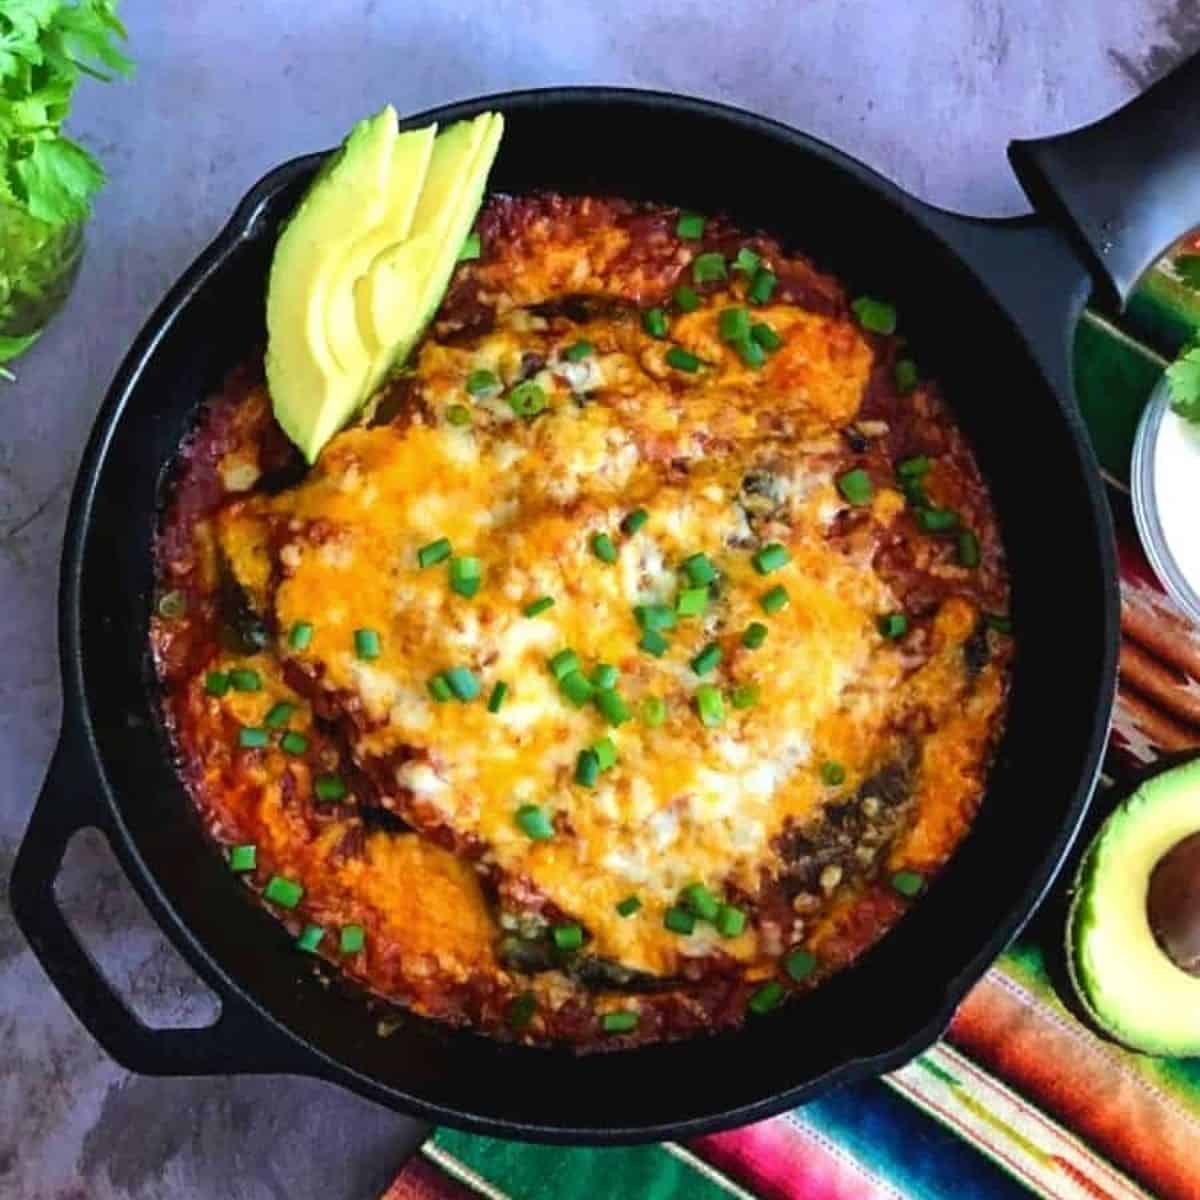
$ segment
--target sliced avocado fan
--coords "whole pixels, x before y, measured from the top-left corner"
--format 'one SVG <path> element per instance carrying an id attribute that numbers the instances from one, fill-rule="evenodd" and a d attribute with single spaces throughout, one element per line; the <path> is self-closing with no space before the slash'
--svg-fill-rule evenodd
<path id="1" fill-rule="evenodd" d="M 1174 1056 L 1200 1056 L 1200 977 L 1196 973 L 1196 948 L 1200 943 L 1200 812 L 1200 764 L 1199 760 L 1165 771 L 1142 785 L 1110 815 L 1084 856 L 1076 879 L 1067 932 L 1067 955 L 1072 981 L 1083 1005 L 1098 1025 L 1124 1044 L 1147 1053 Z"/>
<path id="2" fill-rule="evenodd" d="M 503 129 L 503 117 L 490 112 L 439 133 L 435 125 L 400 133 L 395 110 L 390 106 L 356 125 L 341 148 L 318 174 L 279 237 L 272 262 L 267 295 L 267 383 L 277 421 L 310 462 L 367 401 L 393 367 L 407 359 L 442 300 L 463 241 L 478 212 Z"/>

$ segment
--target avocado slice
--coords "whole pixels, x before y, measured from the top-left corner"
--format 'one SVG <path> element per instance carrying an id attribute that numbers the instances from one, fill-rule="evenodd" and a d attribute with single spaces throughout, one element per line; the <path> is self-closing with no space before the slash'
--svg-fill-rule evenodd
<path id="1" fill-rule="evenodd" d="M 459 251 L 478 211 L 504 128 L 503 115 L 486 112 L 473 120 L 455 124 L 441 134 L 435 143 L 424 188 L 417 208 L 408 240 L 383 252 L 356 286 L 360 330 L 374 357 L 366 391 L 373 392 L 393 365 L 402 365 L 438 307 L 456 263 Z"/>
<path id="2" fill-rule="evenodd" d="M 361 387 L 366 378 L 363 369 L 364 347 L 357 320 L 354 285 L 366 273 L 374 259 L 386 248 L 405 241 L 409 237 L 424 187 L 437 132 L 436 124 L 399 134 L 393 149 L 387 188 L 387 201 L 380 220 L 360 233 L 344 255 L 330 283 L 326 316 L 328 341 L 333 360 L 342 371 L 359 379 Z"/>
<path id="3" fill-rule="evenodd" d="M 352 384 L 335 361 L 328 345 L 326 315 L 337 264 L 344 258 L 365 227 L 380 223 L 387 206 L 394 150 L 398 134 L 396 113 L 390 106 L 355 125 L 342 147 L 321 170 L 278 238 L 269 278 L 266 308 L 268 339 L 265 370 L 277 421 L 312 462 L 323 444 L 361 401 L 360 388 L 370 362 L 363 350 Z"/>
<path id="4" fill-rule="evenodd" d="M 1193 956 L 1200 934 L 1200 854 L 1192 854 L 1200 845 L 1200 759 L 1162 773 L 1143 784 L 1110 815 L 1086 853 L 1078 873 L 1068 921 L 1067 956 L 1074 988 L 1095 1022 L 1124 1044 L 1147 1053 L 1175 1056 L 1200 1056 L 1200 979 Z"/>

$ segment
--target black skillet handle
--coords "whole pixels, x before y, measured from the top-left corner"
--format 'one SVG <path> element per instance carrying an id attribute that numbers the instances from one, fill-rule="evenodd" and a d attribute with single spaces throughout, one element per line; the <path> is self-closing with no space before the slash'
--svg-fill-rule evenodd
<path id="1" fill-rule="evenodd" d="M 287 1071 L 294 1056 L 246 1003 L 233 996 L 221 996 L 221 1013 L 214 1025 L 193 1029 L 154 1029 L 141 1022 L 121 1001 L 70 927 L 56 901 L 54 884 L 71 837 L 82 828 L 98 827 L 115 846 L 109 814 L 97 797 L 97 782 L 91 777 L 86 751 L 78 740 L 64 732 L 56 749 L 15 862 L 10 881 L 10 902 L 15 919 L 41 964 L 77 1018 L 113 1059 L 129 1070 L 147 1075 L 196 1075 Z"/>
<path id="2" fill-rule="evenodd" d="M 1086 127 L 1047 138 L 1012 142 L 1009 159 L 1033 205 L 1068 233 L 1086 258 L 1108 301 L 1121 309 L 1141 276 L 1174 241 L 1200 222 L 1200 58 L 1193 57 L 1122 108 Z"/>

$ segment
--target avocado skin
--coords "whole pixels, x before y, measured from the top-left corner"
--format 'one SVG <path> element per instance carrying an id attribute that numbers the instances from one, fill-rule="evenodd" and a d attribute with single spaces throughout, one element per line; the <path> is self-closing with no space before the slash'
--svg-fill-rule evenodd
<path id="1" fill-rule="evenodd" d="M 1200 1056 L 1200 980 L 1175 964 L 1156 939 L 1146 907 L 1151 877 L 1164 854 L 1200 830 L 1200 760 L 1192 760 L 1148 778 L 1109 815 L 1083 856 L 1074 881 L 1066 926 L 1066 957 L 1071 983 L 1085 1012 L 1101 1030 L 1128 1047 L 1153 1055 L 1180 1057 Z"/>

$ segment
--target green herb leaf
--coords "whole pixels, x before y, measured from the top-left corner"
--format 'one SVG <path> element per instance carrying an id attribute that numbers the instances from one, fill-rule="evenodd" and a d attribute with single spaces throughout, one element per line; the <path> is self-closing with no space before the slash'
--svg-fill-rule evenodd
<path id="1" fill-rule="evenodd" d="M 1200 347 L 1188 351 L 1167 368 L 1166 373 L 1172 409 L 1180 416 L 1189 421 L 1200 423 Z"/>
<path id="2" fill-rule="evenodd" d="M 66 138 L 61 136 L 48 140 L 35 141 L 29 154 L 11 166 L 11 182 L 16 196 L 34 217 L 51 224 L 61 224 L 81 219 L 87 215 L 90 199 L 105 181 L 103 169 L 83 148 Z"/>

